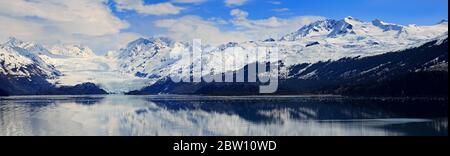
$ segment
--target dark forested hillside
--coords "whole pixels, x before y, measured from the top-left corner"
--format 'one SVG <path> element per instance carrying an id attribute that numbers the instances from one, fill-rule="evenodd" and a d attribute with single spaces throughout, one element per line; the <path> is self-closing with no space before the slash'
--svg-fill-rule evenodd
<path id="1" fill-rule="evenodd" d="M 4 75 L 0 75 L 0 96 L 13 95 L 74 95 L 97 94 L 107 94 L 107 92 L 101 89 L 97 85 L 90 83 L 86 83 L 74 86 L 66 86 L 58 87 L 54 85 L 49 83 L 46 79 L 40 77 L 34 76 L 29 78 L 13 77 L 8 77 Z"/>

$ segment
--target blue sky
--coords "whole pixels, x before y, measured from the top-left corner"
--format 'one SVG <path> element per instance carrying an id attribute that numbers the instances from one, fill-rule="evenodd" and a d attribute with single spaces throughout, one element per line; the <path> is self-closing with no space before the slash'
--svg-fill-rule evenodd
<path id="1" fill-rule="evenodd" d="M 329 18 L 338 19 L 348 16 L 352 16 L 364 20 L 371 20 L 377 18 L 391 22 L 401 24 L 411 24 L 426 25 L 433 24 L 443 19 L 448 19 L 448 0 L 249 0 L 243 5 L 231 7 L 224 5 L 224 0 L 205 0 L 205 2 L 198 4 L 179 4 L 179 6 L 188 7 L 188 9 L 176 15 L 170 15 L 161 17 L 147 16 L 143 19 L 151 20 L 157 18 L 164 18 L 176 16 L 191 15 L 196 15 L 204 18 L 219 17 L 227 19 L 232 18 L 229 13 L 231 9 L 236 8 L 244 10 L 250 13 L 249 18 L 254 19 L 268 18 L 274 16 L 280 17 L 303 16 L 307 15 L 322 16 Z M 135 18 L 135 16 L 143 16 L 131 11 L 118 13 L 114 6 L 114 2 L 111 2 L 111 8 L 115 10 L 118 16 L 124 19 L 130 17 Z M 144 0 L 144 4 L 148 5 L 166 2 L 170 2 L 170 0 Z M 285 9 L 278 12 L 274 9 Z"/>
<path id="2" fill-rule="evenodd" d="M 166 19 L 175 19 L 187 16 L 196 16 L 204 20 L 215 19 L 219 19 L 225 21 L 232 21 L 235 17 L 230 15 L 230 11 L 234 9 L 242 10 L 248 14 L 246 19 L 251 20 L 265 20 L 272 17 L 280 19 L 287 19 L 303 16 L 318 16 L 335 19 L 341 19 L 345 17 L 350 16 L 366 21 L 370 21 L 374 19 L 380 19 L 387 22 L 406 25 L 410 24 L 425 25 L 432 25 L 444 19 L 448 19 L 448 0 L 236 0 L 236 2 L 243 1 L 244 3 L 237 5 L 227 5 L 225 0 L 201 0 L 197 3 L 177 3 L 176 0 L 144 0 L 143 5 L 152 5 L 170 2 L 176 6 L 182 7 L 185 9 L 176 14 L 157 15 L 142 14 L 135 10 L 125 10 L 117 9 L 117 3 L 111 0 L 109 4 L 115 15 L 124 20 L 126 20 L 132 25 L 124 31 L 134 32 L 148 36 L 168 33 L 162 28 L 153 26 L 156 21 Z M 223 31 L 229 31 L 236 30 L 236 24 L 230 23 L 224 24 L 216 24 L 216 27 Z M 284 30 L 293 31 L 292 28 Z M 266 38 L 271 35 L 264 34 Z"/>
<path id="3" fill-rule="evenodd" d="M 201 39 L 210 44 L 219 44 L 232 41 L 236 42 L 277 37 L 293 32 L 302 26 L 323 18 L 341 19 L 350 15 L 364 21 L 370 21 L 374 19 L 380 19 L 386 22 L 406 25 L 410 24 L 425 25 L 432 25 L 443 19 L 448 19 L 448 0 L 62 0 L 16 0 L 12 1 L 0 0 L 0 42 L 11 36 L 28 41 L 33 41 L 47 45 L 64 43 L 73 44 L 84 44 L 89 46 L 99 53 L 104 53 L 110 50 L 116 50 L 123 47 L 129 42 L 140 37 L 165 36 L 180 40 L 189 40 L 195 38 Z"/>
<path id="4" fill-rule="evenodd" d="M 273 5 L 266 3 L 261 3 L 260 0 L 255 0 L 242 8 L 252 13 L 254 18 L 261 18 L 269 16 L 277 15 L 264 10 L 275 8 L 288 8 L 291 16 L 306 15 L 314 15 L 337 19 L 343 18 L 347 16 L 352 16 L 364 20 L 372 20 L 376 18 L 399 24 L 413 24 L 424 25 L 433 24 L 440 20 L 448 18 L 448 0 L 282 0 L 280 5 Z"/>

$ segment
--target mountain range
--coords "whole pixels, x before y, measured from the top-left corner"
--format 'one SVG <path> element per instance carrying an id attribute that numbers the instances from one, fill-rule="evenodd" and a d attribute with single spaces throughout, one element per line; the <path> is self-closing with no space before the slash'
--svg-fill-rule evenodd
<path id="1" fill-rule="evenodd" d="M 238 43 L 232 42 L 217 46 L 201 46 L 204 52 L 202 60 L 193 60 L 211 68 L 211 74 L 218 74 L 248 69 L 248 65 L 257 63 L 255 59 L 242 62 L 232 58 L 241 58 L 256 54 L 250 47 L 277 47 L 280 53 L 281 77 L 279 91 L 275 94 L 337 94 L 352 95 L 421 96 L 446 95 L 449 89 L 442 84 L 448 84 L 448 21 L 443 21 L 431 26 L 403 25 L 387 23 L 377 19 L 370 22 L 366 22 L 350 17 L 339 20 L 326 19 L 314 22 L 280 38 Z M 259 84 L 253 83 L 172 83 L 168 77 L 179 69 L 190 68 L 189 61 L 180 57 L 183 53 L 192 49 L 192 43 L 182 42 L 163 37 L 139 38 L 112 55 L 98 56 L 87 47 L 80 45 L 58 45 L 47 47 L 31 42 L 27 42 L 12 38 L 0 45 L 0 95 L 71 94 L 97 94 L 116 93 L 139 94 L 198 94 L 231 95 L 257 94 L 256 89 Z M 221 66 L 228 61 L 234 61 L 237 66 Z M 226 58 L 231 60 L 223 60 L 222 56 L 234 56 Z"/>
<path id="2" fill-rule="evenodd" d="M 321 61 L 314 63 L 304 63 L 286 67 L 288 72 L 286 75 L 279 80 L 279 88 L 277 94 L 284 94 L 288 95 L 297 94 L 328 94 L 358 96 L 447 96 L 448 92 L 448 36 L 445 35 L 420 46 L 396 52 L 390 52 L 378 55 L 365 57 L 347 57 L 336 60 Z M 158 94 L 162 93 L 171 94 L 189 94 L 212 95 L 258 95 L 260 83 L 192 83 L 175 83 L 168 79 L 163 79 L 153 85 L 138 91 L 130 92 L 130 94 Z M 248 71 L 248 65 L 239 70 Z"/>

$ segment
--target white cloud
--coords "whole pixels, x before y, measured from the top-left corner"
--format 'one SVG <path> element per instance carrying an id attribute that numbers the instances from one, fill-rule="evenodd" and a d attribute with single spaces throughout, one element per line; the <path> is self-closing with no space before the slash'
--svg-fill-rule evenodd
<path id="1" fill-rule="evenodd" d="M 0 14 L 6 15 L 12 17 L 30 21 L 35 20 L 40 20 L 40 22 L 45 23 L 52 28 L 56 28 L 62 31 L 68 31 L 74 33 L 92 35 L 102 35 L 114 33 L 118 33 L 122 29 L 128 27 L 128 24 L 112 15 L 109 9 L 104 4 L 107 0 L 63 0 L 65 1 L 57 0 L 35 0 L 31 1 L 27 0 L 18 0 L 10 1 L 2 0 L 0 3 Z"/>
<path id="2" fill-rule="evenodd" d="M 212 18 L 208 18 L 208 22 L 209 21 L 216 23 L 218 25 L 226 25 L 230 23 L 226 20 L 222 18 L 218 17 L 210 17 Z"/>
<path id="3" fill-rule="evenodd" d="M 238 9 L 233 9 L 232 11 L 231 9 L 230 15 L 235 17 L 239 19 L 246 19 L 248 17 L 249 13 L 245 11 Z"/>
<path id="4" fill-rule="evenodd" d="M 245 34 L 240 32 L 234 31 L 223 31 L 218 28 L 216 23 L 209 21 L 204 20 L 200 17 L 196 16 L 186 16 L 176 19 L 168 19 L 156 21 L 155 23 L 156 27 L 165 28 L 168 32 L 163 34 L 178 40 L 190 41 L 194 39 L 202 39 L 203 42 L 208 44 L 215 45 L 230 42 L 240 42 L 249 40 Z"/>
<path id="5" fill-rule="evenodd" d="M 287 12 L 291 10 L 288 8 L 275 8 L 277 9 L 272 9 L 272 11 L 277 12 Z"/>
<path id="6" fill-rule="evenodd" d="M 185 8 L 173 5 L 172 3 L 168 2 L 159 3 L 155 4 L 150 4 L 146 5 L 143 0 L 113 0 L 116 2 L 116 6 L 119 11 L 129 10 L 139 12 L 137 13 L 148 15 L 175 15 L 181 13 Z M 177 2 L 182 3 L 189 3 L 200 2 L 202 1 L 196 0 L 177 0 Z"/>
<path id="7" fill-rule="evenodd" d="M 302 26 L 309 24 L 322 18 L 323 17 L 309 16 L 301 16 L 284 19 L 273 17 L 266 19 L 253 20 L 247 19 L 249 13 L 242 10 L 235 9 L 229 13 L 236 18 L 228 22 L 212 18 L 205 20 L 197 16 L 186 16 L 179 18 L 161 20 L 155 21 L 155 26 L 167 30 L 160 35 L 171 37 L 178 40 L 191 41 L 194 39 L 202 39 L 203 42 L 213 45 L 223 44 L 229 42 L 240 42 L 254 40 L 261 40 L 269 38 L 277 38 L 297 30 Z M 224 29 L 228 26 L 233 28 Z"/>
<path id="8" fill-rule="evenodd" d="M 119 50 L 120 48 L 124 48 L 130 42 L 142 36 L 138 34 L 132 33 L 119 33 L 115 34 L 93 37 L 91 36 L 78 36 L 74 38 L 73 44 L 79 44 L 86 45 L 95 50 L 99 54 L 104 54 L 109 51 L 112 50 Z"/>
<path id="9" fill-rule="evenodd" d="M 95 50 L 102 52 L 108 50 L 112 47 L 110 46 L 123 45 L 125 40 L 138 35 L 129 33 L 121 33 L 121 30 L 126 28 L 130 25 L 126 22 L 121 20 L 112 14 L 110 9 L 106 5 L 107 0 L 32 0 L 16 0 L 12 1 L 0 0 L 0 40 L 4 41 L 11 36 L 28 41 L 34 41 L 43 44 L 56 44 L 63 43 L 86 44 L 90 46 Z M 98 43 L 107 43 L 108 44 L 95 44 Z"/>
<path id="10" fill-rule="evenodd" d="M 247 3 L 248 2 L 250 1 L 248 0 L 225 0 L 225 4 L 230 7 L 235 6 L 241 6 Z"/>
<path id="11" fill-rule="evenodd" d="M 266 19 L 262 19 L 254 20 L 248 19 L 249 13 L 243 10 L 238 9 L 234 9 L 230 11 L 230 15 L 234 17 L 231 21 L 234 25 L 242 29 L 266 29 L 284 27 L 293 26 L 298 27 L 303 25 L 306 23 L 310 23 L 317 20 L 322 18 L 323 17 L 311 16 L 304 16 L 294 17 L 286 19 L 283 19 L 275 17 L 274 16 Z"/>

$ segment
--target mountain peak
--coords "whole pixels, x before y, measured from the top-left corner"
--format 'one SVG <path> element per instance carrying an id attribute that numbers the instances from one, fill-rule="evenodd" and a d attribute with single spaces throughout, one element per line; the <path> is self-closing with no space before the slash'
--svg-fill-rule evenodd
<path id="1" fill-rule="evenodd" d="M 345 22 L 346 22 L 350 24 L 362 23 L 363 21 L 358 19 L 351 16 L 349 16 L 343 19 L 341 20 Z"/>
<path id="2" fill-rule="evenodd" d="M 153 55 L 159 53 L 161 50 L 173 48 L 178 42 L 173 41 L 172 39 L 165 37 L 151 37 L 149 38 L 140 38 L 136 40 L 129 43 L 125 49 L 121 49 L 121 51 L 119 55 L 118 54 L 119 58 L 128 58 L 133 57 L 139 55 Z"/>
<path id="3" fill-rule="evenodd" d="M 95 54 L 89 47 L 82 45 L 76 45 L 78 44 L 73 45 L 69 44 L 64 44 L 66 45 L 54 46 L 50 50 L 52 54 L 65 56 L 72 57 L 90 57 L 95 56 Z"/>
<path id="4" fill-rule="evenodd" d="M 378 23 L 383 24 L 384 22 L 379 19 L 375 19 L 371 22 L 374 23 Z"/>
<path id="5" fill-rule="evenodd" d="M 436 24 L 448 24 L 448 20 L 444 19 L 439 22 Z"/>
<path id="6" fill-rule="evenodd" d="M 145 44 L 149 42 L 149 40 L 141 37 L 142 38 L 139 38 L 129 43 L 132 44 Z"/>
<path id="7" fill-rule="evenodd" d="M 336 37 L 342 35 L 351 34 L 355 34 L 354 30 L 353 32 L 354 25 L 357 25 L 363 23 L 363 22 L 351 16 L 349 16 L 345 18 L 338 21 L 331 19 L 320 20 L 305 26 L 300 29 L 296 32 L 287 36 L 283 37 L 282 40 L 295 40 L 299 38 L 314 35 L 312 36 L 319 35 L 326 35 L 329 37 Z"/>
<path id="8" fill-rule="evenodd" d="M 15 47 L 16 47 L 25 43 L 25 41 L 23 41 L 15 37 L 9 37 L 6 43 L 5 44 Z"/>
<path id="9" fill-rule="evenodd" d="M 25 49 L 35 54 L 39 55 L 43 55 L 52 56 L 52 55 L 47 48 L 42 45 L 34 43 L 35 42 L 29 42 L 18 39 L 14 37 L 9 37 L 8 41 L 4 44 L 13 47 Z"/>
<path id="10" fill-rule="evenodd" d="M 354 18 L 352 16 L 348 16 L 344 18 L 343 21 L 361 21 Z"/>
<path id="11" fill-rule="evenodd" d="M 376 19 L 372 21 L 372 25 L 373 25 L 383 30 L 384 31 L 401 31 L 405 28 L 403 26 L 395 24 L 387 23 L 382 21 L 378 19 Z"/>
<path id="12" fill-rule="evenodd" d="M 299 38 L 316 35 L 323 35 L 327 34 L 331 31 L 333 27 L 336 23 L 336 21 L 331 19 L 326 19 L 324 20 L 320 20 L 312 23 L 308 25 L 302 27 L 298 30 L 295 32 L 283 37 L 281 40 L 291 40 L 289 41 L 295 40 Z"/>
<path id="13" fill-rule="evenodd" d="M 354 30 L 353 32 L 354 24 L 361 22 L 358 20 L 356 20 L 352 17 L 348 17 L 346 18 L 335 23 L 335 24 L 332 29 L 331 33 L 328 34 L 328 37 L 331 37 L 344 36 L 348 34 L 355 34 Z"/>
<path id="14" fill-rule="evenodd" d="M 218 48 L 218 49 L 222 51 L 228 48 L 235 47 L 239 46 L 239 43 L 235 42 L 228 42 L 228 43 L 220 45 Z"/>
<path id="15" fill-rule="evenodd" d="M 131 47 L 139 45 L 150 45 L 150 44 L 162 46 L 169 46 L 174 44 L 174 41 L 172 39 L 165 37 L 158 37 L 142 38 L 142 37 L 138 39 L 129 43 L 128 46 L 129 47 Z"/>

